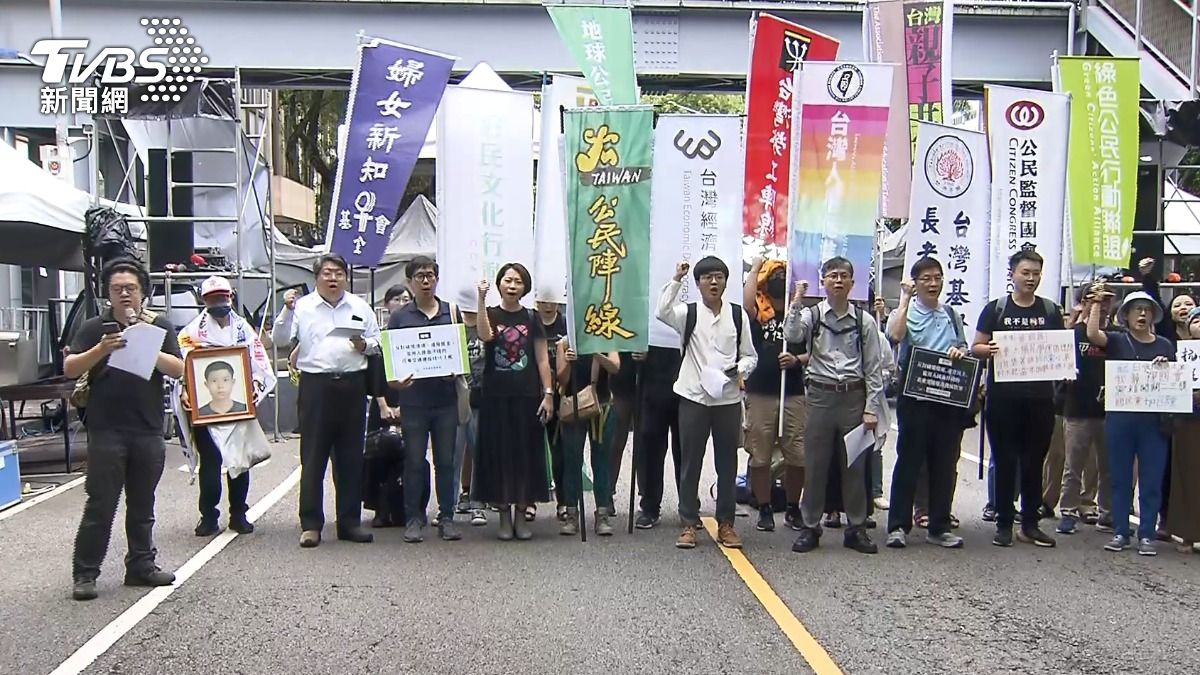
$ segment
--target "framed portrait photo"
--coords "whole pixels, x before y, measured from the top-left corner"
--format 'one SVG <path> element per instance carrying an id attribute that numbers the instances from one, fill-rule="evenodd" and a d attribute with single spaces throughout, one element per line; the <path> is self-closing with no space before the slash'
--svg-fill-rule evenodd
<path id="1" fill-rule="evenodd" d="M 254 401 L 252 375 L 248 347 L 240 346 L 196 349 L 188 353 L 185 364 L 185 382 L 191 406 L 190 418 L 193 425 L 201 425 L 252 419 L 256 416 Z"/>

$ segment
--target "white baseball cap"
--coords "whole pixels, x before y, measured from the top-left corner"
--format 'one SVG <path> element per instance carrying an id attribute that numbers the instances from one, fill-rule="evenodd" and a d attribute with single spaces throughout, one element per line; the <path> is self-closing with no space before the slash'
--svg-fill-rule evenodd
<path id="1" fill-rule="evenodd" d="M 204 297 L 213 294 L 219 294 L 232 295 L 232 288 L 229 282 L 226 278 L 218 276 L 211 276 L 202 283 L 201 288 L 201 296 Z"/>

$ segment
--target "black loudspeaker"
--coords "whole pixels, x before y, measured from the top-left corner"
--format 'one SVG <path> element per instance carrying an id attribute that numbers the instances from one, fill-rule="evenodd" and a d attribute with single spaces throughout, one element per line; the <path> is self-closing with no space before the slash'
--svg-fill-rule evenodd
<path id="1" fill-rule="evenodd" d="M 167 264 L 187 264 L 194 252 L 194 224 L 190 222 L 176 222 L 149 220 L 147 224 L 147 244 L 151 272 L 162 272 Z M 167 170 L 168 154 L 165 149 L 150 149 L 148 153 L 149 165 L 147 169 L 147 216 L 190 217 L 194 215 L 192 187 L 175 187 L 171 196 L 171 213 L 168 213 L 167 194 L 168 174 Z M 171 155 L 171 181 L 189 183 L 193 182 L 193 165 L 191 152 L 174 151 Z"/>
<path id="2" fill-rule="evenodd" d="M 1164 236 L 1157 234 L 1139 234 L 1139 232 L 1155 232 L 1158 228 L 1158 213 L 1160 208 L 1159 191 L 1164 189 L 1157 166 L 1142 166 L 1138 170 L 1137 193 L 1134 228 L 1128 269 L 1136 270 L 1140 260 L 1149 256 L 1159 261 L 1158 270 L 1163 270 Z"/>

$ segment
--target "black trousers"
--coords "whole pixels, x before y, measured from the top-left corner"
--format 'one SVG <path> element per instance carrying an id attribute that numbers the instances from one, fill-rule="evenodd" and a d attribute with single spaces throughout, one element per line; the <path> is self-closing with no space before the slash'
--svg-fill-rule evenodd
<path id="1" fill-rule="evenodd" d="M 1055 415 L 1053 403 L 1047 399 L 992 397 L 987 403 L 987 434 L 995 459 L 995 495 L 1015 494 L 1015 488 L 1019 483 L 1021 500 L 1021 527 L 1036 527 L 1038 523 L 1038 510 L 1042 503 L 1042 478 L 1043 466 L 1053 434 Z M 1011 527 L 1015 520 L 1015 511 L 1012 501 L 997 497 L 997 524 L 1001 527 Z"/>
<path id="2" fill-rule="evenodd" d="M 85 489 L 87 496 L 82 517 L 74 543 L 73 576 L 76 581 L 93 581 L 99 576 L 102 563 L 106 555 L 119 498 L 123 489 L 126 496 L 126 519 L 125 526 L 128 548 L 125 564 L 127 571 L 134 574 L 145 574 L 154 570 L 157 552 L 153 540 L 155 491 L 164 470 L 166 448 L 160 433 L 135 434 L 88 430 L 88 462 Z"/>
<path id="3" fill-rule="evenodd" d="M 645 396 L 639 414 L 639 430 L 635 439 L 634 455 L 637 462 L 637 482 L 640 495 L 640 511 L 654 518 L 660 515 L 664 489 L 665 462 L 669 438 L 673 462 L 675 483 L 678 490 L 680 477 L 681 459 L 679 424 L 679 398 L 673 394 L 669 396 Z"/>
<path id="4" fill-rule="evenodd" d="M 198 507 L 202 519 L 209 522 L 216 522 L 220 516 L 219 505 L 222 491 L 221 480 L 222 457 L 206 427 L 195 427 L 194 432 L 198 461 L 199 494 Z M 246 471 L 236 478 L 227 478 L 229 494 L 228 494 L 231 520 L 245 517 L 248 507 L 247 501 L 250 481 L 250 472 Z"/>
<path id="5" fill-rule="evenodd" d="M 340 375 L 302 373 L 299 394 L 301 413 L 301 477 L 299 514 L 303 530 L 321 530 L 325 522 L 323 489 L 326 467 L 332 458 L 338 527 L 357 527 L 361 522 L 362 481 L 367 405 L 367 380 L 365 371 Z"/>
<path id="6" fill-rule="evenodd" d="M 957 473 L 956 469 L 960 452 L 961 428 L 959 409 L 939 403 L 914 399 L 902 394 L 898 400 L 897 410 L 899 431 L 897 443 L 897 460 L 893 471 L 887 532 L 900 529 L 909 534 L 913 527 L 913 507 L 918 481 L 924 467 L 928 466 L 928 483 L 929 533 L 936 536 L 950 531 L 950 515 Z"/>

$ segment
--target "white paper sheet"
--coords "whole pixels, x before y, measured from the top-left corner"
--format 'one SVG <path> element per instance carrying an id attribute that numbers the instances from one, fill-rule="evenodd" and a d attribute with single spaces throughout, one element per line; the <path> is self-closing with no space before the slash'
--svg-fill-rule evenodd
<path id="1" fill-rule="evenodd" d="M 123 330 L 122 335 L 127 342 L 126 346 L 113 352 L 109 357 L 108 366 L 131 373 L 145 380 L 149 380 L 154 370 L 158 355 L 161 350 L 166 331 L 160 327 L 145 323 L 137 323 Z"/>
<path id="2" fill-rule="evenodd" d="M 352 325 L 338 326 L 331 330 L 327 337 L 344 338 L 348 339 L 357 337 L 361 338 L 365 331 L 365 326 L 361 325 Z"/>
<path id="3" fill-rule="evenodd" d="M 866 429 L 864 425 L 860 425 L 849 432 L 844 436 L 847 458 L 847 467 L 851 466 L 865 451 L 871 448 L 876 443 L 875 432 Z"/>
<path id="4" fill-rule="evenodd" d="M 713 398 L 722 398 L 724 387 L 729 382 L 729 378 L 722 372 L 709 366 L 702 369 L 700 374 L 701 384 L 706 393 Z"/>

